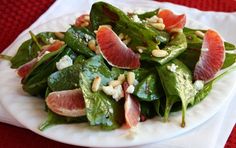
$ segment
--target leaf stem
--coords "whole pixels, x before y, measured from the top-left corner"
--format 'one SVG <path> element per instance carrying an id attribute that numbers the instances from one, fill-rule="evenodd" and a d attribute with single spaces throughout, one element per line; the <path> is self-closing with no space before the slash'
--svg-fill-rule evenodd
<path id="1" fill-rule="evenodd" d="M 12 56 L 11 56 L 0 54 L 0 59 L 6 60 L 10 61 L 12 58 Z"/>

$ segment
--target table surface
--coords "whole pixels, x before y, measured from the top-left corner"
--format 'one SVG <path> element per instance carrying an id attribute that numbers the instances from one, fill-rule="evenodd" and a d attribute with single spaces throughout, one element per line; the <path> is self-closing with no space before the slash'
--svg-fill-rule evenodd
<path id="1" fill-rule="evenodd" d="M 0 52 L 4 50 L 7 46 L 11 44 L 16 37 L 24 30 L 27 28 L 54 3 L 54 0 L 43 0 L 39 1 L 35 0 L 0 0 L 0 32 L 1 30 L 0 37 Z M 49 147 L 58 148 L 58 147 L 63 148 L 71 148 L 76 147 L 70 145 L 64 144 L 47 139 L 36 134 L 28 130 L 12 126 L 4 123 L 0 123 L 0 148 L 5 147 L 3 148 L 8 148 L 15 147 L 13 148 L 36 147 L 34 148 L 41 147 L 45 148 Z M 158 0 L 164 2 L 170 2 L 206 11 L 212 11 L 235 12 L 236 10 L 236 0 L 200 0 L 196 1 L 180 0 Z M 236 125 L 233 129 L 231 134 L 225 146 L 227 148 L 236 148 Z"/>

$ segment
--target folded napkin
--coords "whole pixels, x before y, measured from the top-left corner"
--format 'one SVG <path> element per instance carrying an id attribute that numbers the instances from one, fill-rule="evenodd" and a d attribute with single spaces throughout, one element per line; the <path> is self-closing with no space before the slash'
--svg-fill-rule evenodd
<path id="1" fill-rule="evenodd" d="M 234 108 L 236 105 L 236 92 L 218 113 L 201 126 L 186 133 L 177 137 L 160 142 L 142 146 L 139 146 L 139 148 L 146 147 L 151 147 L 160 148 L 164 147 L 173 148 L 181 148 L 190 147 L 194 148 L 205 147 L 223 147 L 236 121 L 236 111 Z M 224 38 L 226 40 L 235 44 L 236 44 L 236 28 L 231 24 L 236 24 L 236 13 L 210 12 L 205 12 L 195 9 L 177 5 L 169 3 L 163 3 L 151 1 L 143 0 L 121 0 L 117 1 L 113 0 L 105 0 L 108 2 L 118 7 L 127 9 L 128 10 L 139 10 L 143 7 L 151 9 L 154 9 L 159 7 L 164 8 L 168 8 L 178 13 L 185 13 L 187 17 L 198 21 L 208 26 L 217 30 Z M 27 29 L 17 37 L 19 38 L 33 28 L 46 22 L 49 20 L 66 15 L 72 13 L 80 11 L 88 13 L 90 9 L 92 4 L 96 0 L 57 0 L 38 20 Z M 24 127 L 7 113 L 0 104 L 0 121 L 3 122 L 22 127 Z"/>

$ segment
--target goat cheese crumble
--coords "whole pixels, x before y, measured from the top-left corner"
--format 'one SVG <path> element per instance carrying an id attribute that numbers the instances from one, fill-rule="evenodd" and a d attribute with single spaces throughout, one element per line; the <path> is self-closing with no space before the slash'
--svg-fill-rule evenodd
<path id="1" fill-rule="evenodd" d="M 63 56 L 57 63 L 56 61 L 56 66 L 58 70 L 61 70 L 72 65 L 73 65 L 73 60 L 67 55 Z"/>
<path id="2" fill-rule="evenodd" d="M 172 72 L 176 72 L 176 69 L 179 67 L 173 63 L 172 62 L 171 66 L 167 66 L 167 69 L 171 71 Z"/>

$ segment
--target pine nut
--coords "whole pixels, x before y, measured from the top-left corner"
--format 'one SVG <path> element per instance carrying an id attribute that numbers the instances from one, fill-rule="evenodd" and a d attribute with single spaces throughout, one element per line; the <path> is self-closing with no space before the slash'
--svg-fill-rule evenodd
<path id="1" fill-rule="evenodd" d="M 166 50 L 162 50 L 154 49 L 156 50 L 152 50 L 152 55 L 155 57 L 164 57 L 168 55 L 168 52 Z"/>
<path id="2" fill-rule="evenodd" d="M 88 42 L 88 46 L 91 50 L 95 51 L 96 49 L 96 41 L 93 39 Z"/>
<path id="3" fill-rule="evenodd" d="M 127 80 L 129 84 L 129 85 L 133 85 L 135 80 L 135 73 L 133 72 L 128 72 L 127 75 Z"/>
<path id="4" fill-rule="evenodd" d="M 195 33 L 198 37 L 203 38 L 204 38 L 204 34 L 205 35 L 202 31 L 195 31 Z"/>
<path id="5" fill-rule="evenodd" d="M 124 38 L 126 39 L 129 39 L 129 36 L 127 35 L 126 34 Z"/>
<path id="6" fill-rule="evenodd" d="M 143 49 L 140 49 L 139 47 L 138 51 L 139 53 L 143 53 Z"/>
<path id="7" fill-rule="evenodd" d="M 97 76 L 93 81 L 92 86 L 92 91 L 94 92 L 98 91 L 101 81 L 101 77 Z"/>
<path id="8" fill-rule="evenodd" d="M 136 46 L 136 49 L 141 49 L 143 50 L 148 49 L 146 47 L 142 46 Z"/>
<path id="9" fill-rule="evenodd" d="M 165 25 L 162 23 L 150 23 L 151 27 L 152 26 L 158 30 L 164 30 L 165 29 Z"/>
<path id="10" fill-rule="evenodd" d="M 56 32 L 54 33 L 56 37 L 60 39 L 64 39 L 64 36 L 66 36 L 62 33 L 60 32 Z"/>
<path id="11" fill-rule="evenodd" d="M 125 80 L 125 75 L 124 74 L 120 74 L 118 78 L 118 80 L 122 82 L 122 84 Z"/>
<path id="12" fill-rule="evenodd" d="M 183 29 L 178 28 L 174 28 L 173 30 L 172 28 L 170 32 L 173 33 L 179 33 L 183 32 Z"/>
<path id="13" fill-rule="evenodd" d="M 84 18 L 84 20 L 89 22 L 90 20 L 90 16 L 89 15 L 85 15 Z"/>
<path id="14" fill-rule="evenodd" d="M 113 87 L 115 87 L 122 84 L 122 82 L 118 80 L 113 80 L 109 82 L 109 85 Z"/>
<path id="15" fill-rule="evenodd" d="M 89 26 L 89 22 L 83 22 L 81 25 L 81 27 L 85 27 Z"/>
<path id="16" fill-rule="evenodd" d="M 128 45 L 131 40 L 131 38 L 128 38 L 128 39 L 121 41 L 126 45 Z"/>
<path id="17" fill-rule="evenodd" d="M 157 22 L 159 23 L 163 23 L 163 19 L 162 18 L 158 18 Z"/>
<path id="18" fill-rule="evenodd" d="M 119 37 L 122 41 L 123 40 L 125 36 L 123 35 L 125 34 L 121 33 L 120 32 Z"/>

